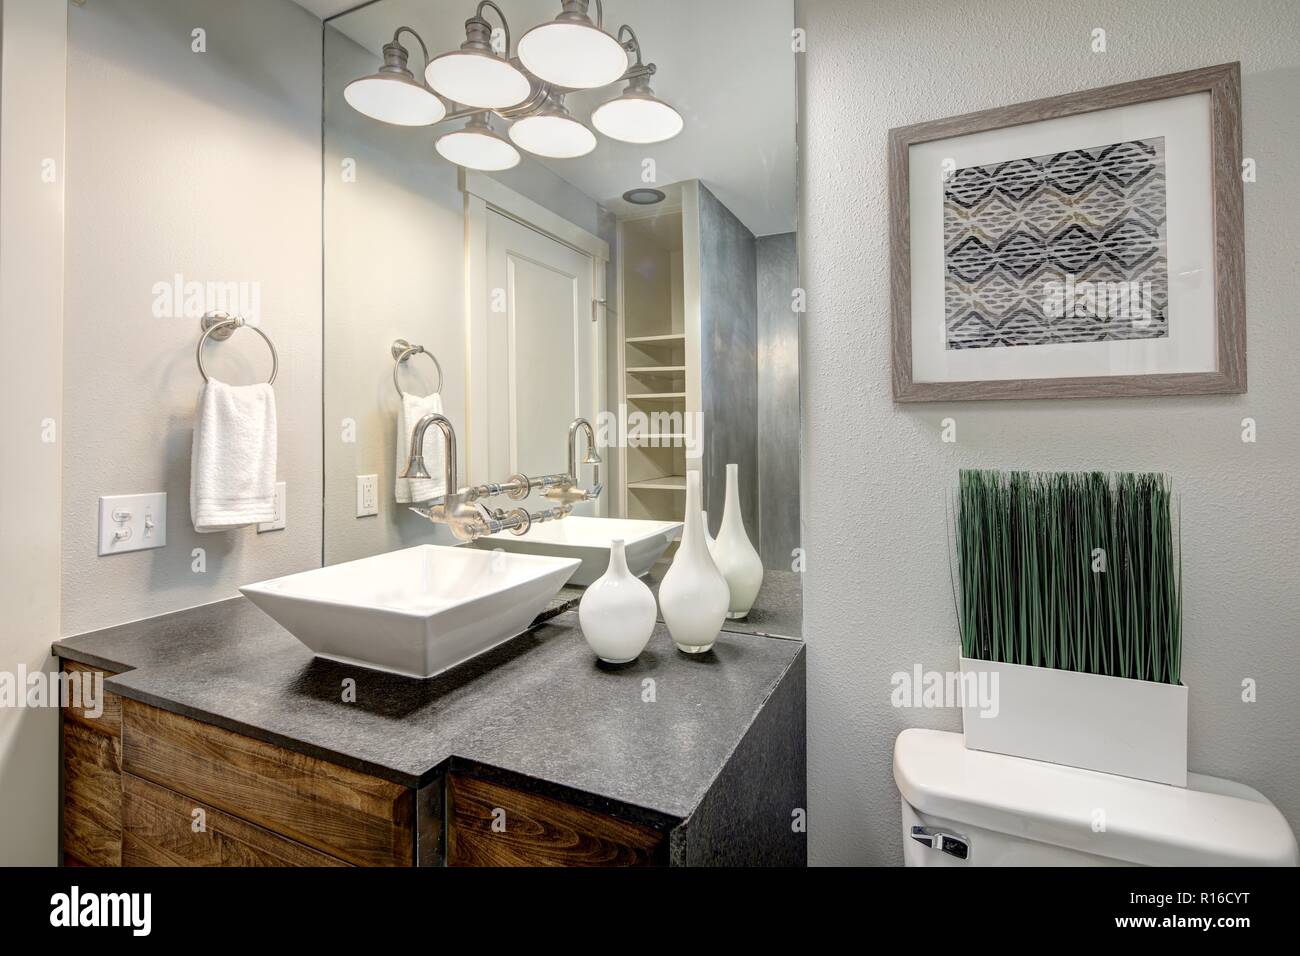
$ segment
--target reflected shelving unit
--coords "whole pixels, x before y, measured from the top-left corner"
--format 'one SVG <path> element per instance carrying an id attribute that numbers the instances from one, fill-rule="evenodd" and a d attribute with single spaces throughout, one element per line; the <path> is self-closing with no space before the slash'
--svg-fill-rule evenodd
<path id="1" fill-rule="evenodd" d="M 628 433 L 619 489 L 619 504 L 625 517 L 661 520 L 681 520 L 685 498 L 688 432 L 699 408 L 699 368 L 698 323 L 691 329 L 689 272 L 699 264 L 689 261 L 693 253 L 685 239 L 682 186 L 665 190 L 669 198 L 654 207 L 623 209 L 618 225 L 619 299 L 619 403 Z M 675 548 L 670 548 L 664 559 L 669 560 Z"/>

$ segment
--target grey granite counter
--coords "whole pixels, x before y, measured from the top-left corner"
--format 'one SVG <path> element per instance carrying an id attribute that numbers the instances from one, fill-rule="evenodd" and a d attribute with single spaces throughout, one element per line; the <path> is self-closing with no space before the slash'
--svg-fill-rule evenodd
<path id="1" fill-rule="evenodd" d="M 724 621 L 722 630 L 729 632 L 798 639 L 802 638 L 802 576 L 796 572 L 766 570 L 759 593 L 748 615 L 744 619 Z M 646 579 L 658 599 L 658 587 L 666 566 L 656 568 Z"/>
<path id="2" fill-rule="evenodd" d="M 576 611 L 563 612 L 529 632 L 439 677 L 423 681 L 316 658 L 273 620 L 242 597 L 62 640 L 54 645 L 56 655 L 122 673 L 105 684 L 114 693 L 417 788 L 433 780 L 453 762 L 599 807 L 612 800 L 658 826 L 684 820 L 705 801 L 718 807 L 713 826 L 739 798 L 715 786 L 736 755 L 754 751 L 759 766 L 777 752 L 801 795 L 803 750 L 803 644 L 738 633 L 722 633 L 710 653 L 693 658 L 678 652 L 661 624 L 638 661 L 618 667 L 598 664 L 579 631 Z M 759 717 L 779 690 L 781 721 Z M 684 837 L 677 849 L 685 858 L 703 851 Z M 343 702 L 343 683 L 354 679 L 356 703 Z M 754 738 L 760 733 L 779 737 L 772 748 Z M 788 822 L 789 807 L 768 807 Z"/>

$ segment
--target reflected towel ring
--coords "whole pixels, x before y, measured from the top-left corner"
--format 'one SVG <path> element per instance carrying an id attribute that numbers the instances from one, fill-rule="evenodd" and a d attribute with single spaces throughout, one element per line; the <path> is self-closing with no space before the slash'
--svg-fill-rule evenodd
<path id="1" fill-rule="evenodd" d="M 267 384 L 273 384 L 278 372 L 278 354 L 269 337 L 257 327 L 246 323 L 244 319 L 221 312 L 210 312 L 201 319 L 201 326 L 204 330 L 197 347 L 196 358 L 200 373 L 205 383 L 210 381 L 203 362 L 203 348 L 210 336 L 217 341 L 223 341 L 229 338 L 237 328 L 246 327 L 257 333 L 265 342 L 270 350 L 273 364 Z"/>
<path id="2" fill-rule="evenodd" d="M 393 342 L 390 350 L 395 362 L 393 373 L 393 382 L 399 398 L 403 395 L 398 376 L 399 370 L 403 362 L 412 355 L 425 354 L 433 361 L 438 375 L 437 385 L 433 394 L 440 394 L 443 386 L 443 372 L 441 366 L 436 357 L 422 346 L 414 345 L 400 338 Z"/>

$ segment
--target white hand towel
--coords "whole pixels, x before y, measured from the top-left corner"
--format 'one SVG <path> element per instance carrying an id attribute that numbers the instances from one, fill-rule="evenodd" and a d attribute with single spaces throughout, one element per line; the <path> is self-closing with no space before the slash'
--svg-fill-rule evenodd
<path id="1" fill-rule="evenodd" d="M 274 520 L 277 459 L 277 421 L 274 391 L 268 383 L 235 387 L 213 380 L 205 384 L 200 395 L 193 437 L 190 500 L 192 521 L 197 532 L 216 532 Z"/>
<path id="2" fill-rule="evenodd" d="M 414 428 L 426 414 L 444 412 L 439 393 L 423 396 L 403 392 L 397 417 L 395 498 L 398 503 L 416 503 L 425 502 L 445 494 L 444 465 L 445 460 L 442 432 L 433 426 L 426 432 L 423 451 L 425 466 L 431 479 L 406 479 L 401 477 L 407 467 Z"/>

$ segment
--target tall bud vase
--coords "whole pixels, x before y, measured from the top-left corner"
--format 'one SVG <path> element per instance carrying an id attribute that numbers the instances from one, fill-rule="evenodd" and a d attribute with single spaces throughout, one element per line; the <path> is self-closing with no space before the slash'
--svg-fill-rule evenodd
<path id="1" fill-rule="evenodd" d="M 701 505 L 700 474 L 697 469 L 687 472 L 686 508 L 681 543 L 659 587 L 659 605 L 665 623 L 678 649 L 688 654 L 699 654 L 710 650 L 727 614 L 730 592 L 726 581 L 715 565 L 708 548 Z"/>
<path id="2" fill-rule="evenodd" d="M 585 590 L 579 605 L 579 620 L 585 639 L 601 661 L 612 664 L 623 664 L 634 660 L 644 649 L 654 629 L 656 621 L 656 608 L 654 596 L 647 585 L 632 575 L 626 563 L 624 539 L 612 539 L 609 563 L 605 574 Z"/>
<path id="3" fill-rule="evenodd" d="M 745 532 L 738 491 L 738 465 L 726 464 L 726 499 L 720 530 L 712 550 L 714 561 L 728 584 L 730 597 L 727 619 L 744 618 L 750 611 L 761 587 L 764 571 L 761 559 Z"/>

